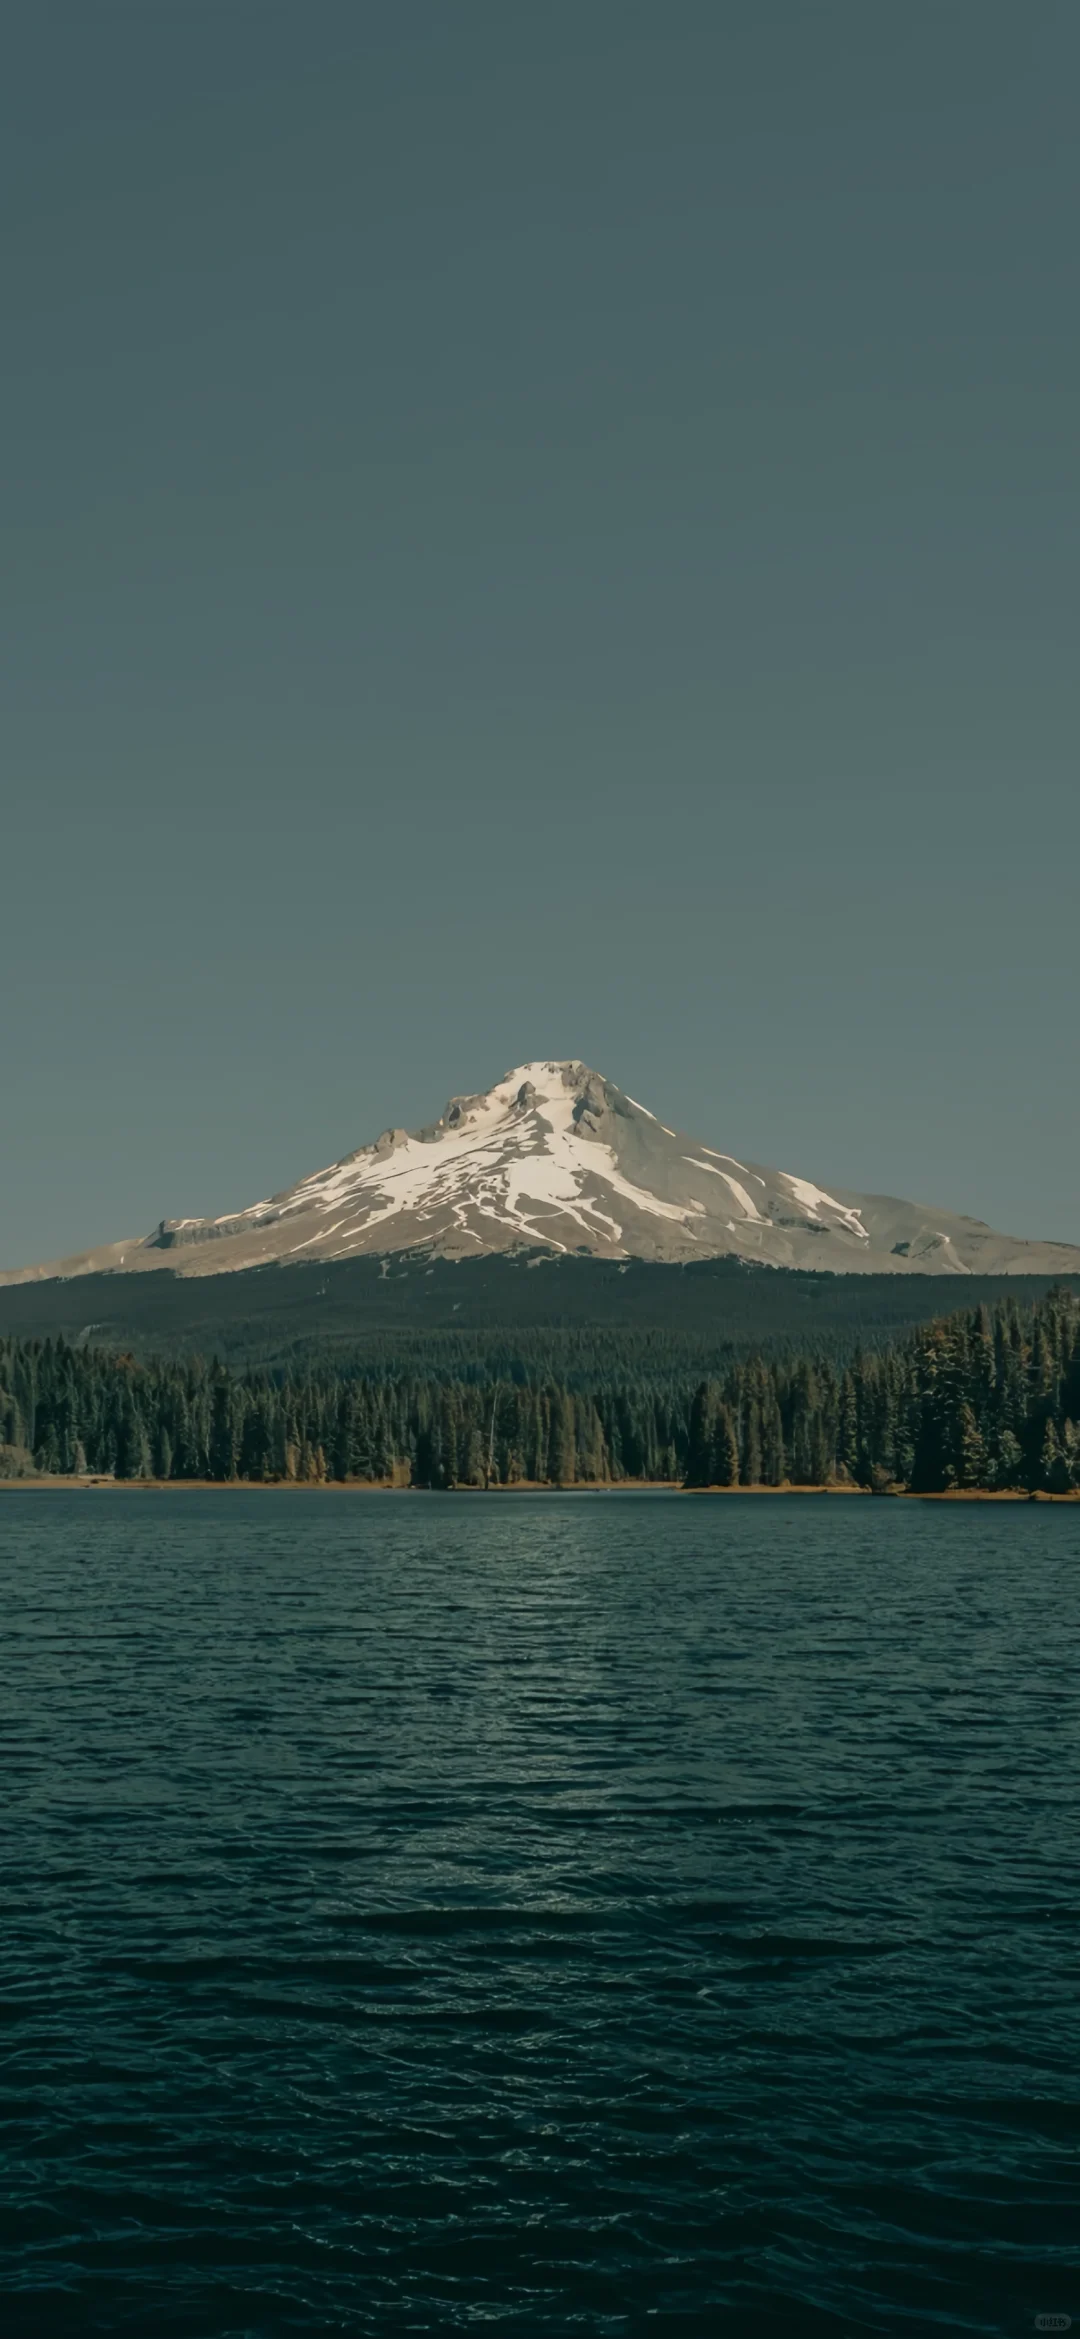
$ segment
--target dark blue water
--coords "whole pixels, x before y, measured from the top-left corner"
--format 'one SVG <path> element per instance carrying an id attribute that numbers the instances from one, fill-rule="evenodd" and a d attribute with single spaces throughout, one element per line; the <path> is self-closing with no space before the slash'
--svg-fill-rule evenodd
<path id="1" fill-rule="evenodd" d="M 784 2332 L 1022 2332 L 1044 2313 L 1080 2313 L 1078 1814 L 1080 1778 L 1080 1513 L 1067 1508 L 806 1500 L 92 1493 L 0 1495 L 2 2323 L 14 2333 Z"/>

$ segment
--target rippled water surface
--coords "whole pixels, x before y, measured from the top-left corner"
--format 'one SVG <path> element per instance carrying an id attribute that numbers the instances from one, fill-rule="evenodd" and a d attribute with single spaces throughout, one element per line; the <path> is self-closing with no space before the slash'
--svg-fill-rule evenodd
<path id="1" fill-rule="evenodd" d="M 1038 2314 L 1080 2312 L 1077 1914 L 1080 1514 L 1073 1508 L 747 1499 L 11 1492 L 0 1495 L 3 2319 L 8 2331 L 221 2334 L 442 2331 L 824 2333 L 1030 2330 Z"/>

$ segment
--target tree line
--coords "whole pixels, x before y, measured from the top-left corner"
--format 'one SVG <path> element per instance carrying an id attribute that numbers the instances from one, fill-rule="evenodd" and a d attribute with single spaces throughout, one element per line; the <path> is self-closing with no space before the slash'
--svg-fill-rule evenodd
<path id="1" fill-rule="evenodd" d="M 240 1373 L 192 1358 L 152 1362 L 62 1340 L 0 1340 L 0 1473 L 251 1482 L 353 1480 L 433 1488 L 661 1481 L 693 1487 L 788 1484 L 938 1492 L 956 1489 L 1080 1490 L 1080 1301 L 1063 1287 L 1026 1309 L 1010 1299 L 940 1318 L 880 1351 L 856 1353 L 846 1364 L 825 1352 L 741 1358 L 719 1375 L 692 1383 L 674 1371 L 666 1381 L 621 1370 L 615 1341 L 603 1380 L 584 1390 L 548 1376 L 479 1382 L 410 1371 L 351 1374 L 315 1363 L 296 1372 Z"/>

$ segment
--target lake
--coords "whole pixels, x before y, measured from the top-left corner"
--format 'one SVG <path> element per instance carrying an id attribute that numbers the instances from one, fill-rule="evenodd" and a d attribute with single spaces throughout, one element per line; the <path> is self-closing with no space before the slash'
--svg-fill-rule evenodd
<path id="1" fill-rule="evenodd" d="M 7 2332 L 205 2334 L 442 2332 L 1005 2333 L 1079 2309 L 1080 1512 L 1075 1508 L 737 1497 L 25 1491 L 0 1494 L 3 2316 Z"/>

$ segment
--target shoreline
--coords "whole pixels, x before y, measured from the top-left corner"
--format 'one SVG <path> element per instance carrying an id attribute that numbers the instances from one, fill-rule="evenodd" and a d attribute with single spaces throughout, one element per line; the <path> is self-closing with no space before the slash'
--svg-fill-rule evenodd
<path id="1" fill-rule="evenodd" d="M 949 1502 L 1080 1504 L 1080 1489 L 1058 1494 L 1043 1490 L 974 1488 L 922 1491 L 896 1486 L 877 1496 L 868 1488 L 848 1484 L 806 1485 L 793 1483 L 692 1487 L 666 1480 L 585 1481 L 561 1484 L 522 1480 L 485 1487 L 458 1485 L 442 1489 L 418 1487 L 390 1479 L 296 1480 L 121 1479 L 99 1475 L 40 1474 L 0 1479 L 0 1491 L 68 1491 L 143 1494 L 179 1492 L 325 1494 L 363 1495 L 389 1493 L 406 1496 L 437 1494 L 508 1496 L 523 1494 L 584 1494 L 617 1495 L 645 1492 L 695 1499 L 717 1497 L 798 1497 Z"/>

